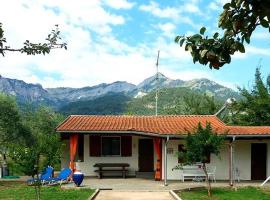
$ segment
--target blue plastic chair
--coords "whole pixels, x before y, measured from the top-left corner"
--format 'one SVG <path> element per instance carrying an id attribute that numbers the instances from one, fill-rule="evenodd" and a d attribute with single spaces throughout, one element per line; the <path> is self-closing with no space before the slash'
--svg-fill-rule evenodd
<path id="1" fill-rule="evenodd" d="M 73 171 L 69 168 L 65 168 L 63 169 L 62 169 L 58 176 L 54 178 L 50 178 L 49 181 L 48 179 L 49 185 L 60 184 L 60 186 L 63 182 L 67 182 L 72 172 Z"/>
<path id="2" fill-rule="evenodd" d="M 39 179 L 37 178 L 28 179 L 27 181 L 28 185 L 33 185 L 35 182 L 40 181 L 42 185 L 46 183 L 46 182 L 52 178 L 53 172 L 53 168 L 50 166 L 48 166 L 40 175 Z"/>

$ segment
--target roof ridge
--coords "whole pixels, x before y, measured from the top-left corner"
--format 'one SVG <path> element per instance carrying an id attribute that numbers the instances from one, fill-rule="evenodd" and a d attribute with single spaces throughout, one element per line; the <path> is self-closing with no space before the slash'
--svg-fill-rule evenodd
<path id="1" fill-rule="evenodd" d="M 58 128 L 63 124 L 70 118 L 71 118 L 71 115 L 69 116 L 64 120 L 62 121 L 64 122 L 59 123 L 55 129 L 56 132 Z"/>
<path id="2" fill-rule="evenodd" d="M 226 126 L 228 125 L 219 118 L 215 115 L 213 115 L 219 122 Z"/>
<path id="3" fill-rule="evenodd" d="M 156 115 L 158 116 L 154 115 L 88 115 L 84 114 L 82 115 L 77 114 L 73 115 L 68 115 L 71 116 L 91 116 L 106 117 L 106 116 L 111 117 L 123 117 L 121 116 L 126 117 L 215 117 L 219 120 L 222 121 L 214 115 L 191 115 L 187 114 L 175 115 L 171 114 L 173 115 Z"/>
<path id="4" fill-rule="evenodd" d="M 234 127 L 247 128 L 265 128 L 265 127 L 269 128 L 270 126 L 263 126 L 255 125 L 257 126 L 252 126 L 248 125 L 250 126 L 240 125 L 227 125 L 227 127 Z"/>

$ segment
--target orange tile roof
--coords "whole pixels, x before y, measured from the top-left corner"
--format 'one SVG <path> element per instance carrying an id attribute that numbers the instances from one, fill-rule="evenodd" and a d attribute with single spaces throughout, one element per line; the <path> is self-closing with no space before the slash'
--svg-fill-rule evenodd
<path id="1" fill-rule="evenodd" d="M 97 132 L 101 131 L 106 132 L 115 132 L 119 131 L 126 132 L 140 132 L 157 134 L 162 135 L 183 135 L 190 131 L 194 130 L 197 126 L 199 122 L 204 126 L 209 121 L 216 132 L 221 134 L 227 131 L 229 135 L 270 135 L 270 126 L 228 126 L 220 120 L 220 119 L 213 115 L 177 115 L 155 116 L 127 116 L 123 115 L 119 116 L 88 115 L 71 115 L 63 122 L 57 127 L 56 132 Z"/>
<path id="2" fill-rule="evenodd" d="M 229 133 L 227 134 L 234 135 L 270 135 L 270 126 L 227 126 L 227 128 L 229 131 Z"/>

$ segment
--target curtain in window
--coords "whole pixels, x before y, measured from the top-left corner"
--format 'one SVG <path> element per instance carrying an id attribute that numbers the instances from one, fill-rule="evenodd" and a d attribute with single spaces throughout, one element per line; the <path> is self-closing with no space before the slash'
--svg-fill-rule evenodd
<path id="1" fill-rule="evenodd" d="M 162 154 L 161 144 L 162 140 L 159 138 L 154 138 L 154 148 L 157 156 L 156 169 L 155 176 L 155 180 L 160 181 L 161 179 L 161 171 L 162 167 L 161 169 L 162 156 L 161 154 Z"/>
<path id="2" fill-rule="evenodd" d="M 75 170 L 75 166 L 74 162 L 76 154 L 78 142 L 78 134 L 74 134 L 70 136 L 70 166 L 68 166 L 72 169 L 73 173 Z"/>

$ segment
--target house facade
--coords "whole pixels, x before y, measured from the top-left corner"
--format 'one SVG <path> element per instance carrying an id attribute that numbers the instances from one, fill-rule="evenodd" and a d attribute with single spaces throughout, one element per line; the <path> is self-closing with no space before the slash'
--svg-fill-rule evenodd
<path id="1" fill-rule="evenodd" d="M 262 127 L 248 126 L 228 126 L 225 124 L 214 115 L 189 115 L 167 116 L 109 116 L 71 115 L 55 129 L 60 133 L 63 140 L 66 144 L 63 152 L 61 163 L 62 167 L 67 167 L 78 168 L 87 176 L 97 176 L 95 169 L 94 164 L 99 163 L 129 163 L 128 176 L 136 176 L 140 173 L 146 173 L 155 172 L 152 179 L 163 180 L 181 180 L 181 170 L 173 169 L 182 161 L 177 157 L 178 152 L 184 149 L 187 132 L 192 132 L 197 126 L 199 122 L 204 126 L 210 122 L 213 130 L 219 134 L 226 134 L 226 138 L 223 145 L 219 156 L 210 155 L 209 158 L 208 166 L 216 168 L 216 180 L 234 180 L 236 170 L 240 180 L 265 180 L 270 174 L 270 127 L 266 126 Z"/>

